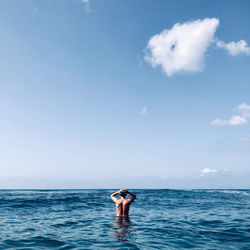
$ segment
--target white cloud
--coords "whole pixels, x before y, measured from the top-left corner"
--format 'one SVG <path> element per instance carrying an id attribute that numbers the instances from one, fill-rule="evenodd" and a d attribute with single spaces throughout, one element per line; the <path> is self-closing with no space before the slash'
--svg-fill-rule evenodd
<path id="1" fill-rule="evenodd" d="M 232 126 L 243 125 L 248 123 L 248 118 L 250 118 L 250 105 L 246 104 L 247 103 L 243 103 L 239 105 L 238 105 L 235 111 L 239 113 L 239 115 L 235 115 L 230 118 L 229 120 L 217 119 L 213 120 L 211 123 L 211 125 L 218 126 L 228 126 L 228 125 Z"/>
<path id="2" fill-rule="evenodd" d="M 247 103 L 244 103 L 240 104 L 237 108 L 237 110 L 243 117 L 250 118 L 250 105 L 246 104 Z"/>
<path id="3" fill-rule="evenodd" d="M 211 125 L 218 126 L 224 126 L 228 125 L 228 121 L 226 120 L 216 119 L 212 121 L 211 124 Z"/>
<path id="4" fill-rule="evenodd" d="M 90 10 L 90 0 L 82 0 L 82 1 L 84 5 L 85 11 L 89 12 Z"/>
<path id="5" fill-rule="evenodd" d="M 245 40 L 241 40 L 237 42 L 235 42 L 233 41 L 229 43 L 224 43 L 223 41 L 219 41 L 215 44 L 220 48 L 225 49 L 230 55 L 235 56 L 239 54 L 243 54 L 250 55 L 250 47 L 247 46 L 247 42 Z"/>
<path id="6" fill-rule="evenodd" d="M 159 34 L 154 35 L 149 41 L 147 47 L 147 51 L 145 56 L 145 60 L 149 62 L 154 67 L 161 66 L 164 72 L 169 76 L 170 76 L 180 71 L 193 72 L 197 72 L 202 70 L 204 56 L 206 51 L 208 47 L 214 40 L 214 34 L 219 24 L 219 20 L 216 18 L 206 18 L 202 20 L 199 19 L 191 22 L 187 22 L 182 24 L 177 23 L 169 30 L 164 30 Z"/>
<path id="7" fill-rule="evenodd" d="M 240 110 L 250 110 L 250 105 L 246 104 L 247 103 L 244 103 L 240 104 L 237 108 Z"/>
<path id="8" fill-rule="evenodd" d="M 205 174 L 213 173 L 217 173 L 219 171 L 215 169 L 204 168 L 204 169 L 199 172 L 204 175 Z"/>
<path id="9" fill-rule="evenodd" d="M 242 117 L 238 115 L 234 116 L 233 116 L 228 120 L 216 119 L 211 122 L 211 125 L 218 126 L 225 126 L 229 125 L 232 126 L 243 125 L 247 123 L 248 122 L 246 118 L 244 117 Z"/>
<path id="10" fill-rule="evenodd" d="M 146 107 L 142 107 L 144 108 L 141 110 L 141 115 L 145 116 L 147 112 L 147 108 Z"/>
<path id="11" fill-rule="evenodd" d="M 248 122 L 247 119 L 238 115 L 234 116 L 233 115 L 229 121 L 229 125 L 232 125 L 233 126 L 246 124 Z"/>

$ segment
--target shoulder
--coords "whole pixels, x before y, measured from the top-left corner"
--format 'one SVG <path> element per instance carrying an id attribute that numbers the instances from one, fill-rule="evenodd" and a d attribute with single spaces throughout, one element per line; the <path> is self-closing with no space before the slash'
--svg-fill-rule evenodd
<path id="1" fill-rule="evenodd" d="M 136 198 L 136 196 L 133 197 L 127 200 L 127 203 L 132 203 Z"/>
<path id="2" fill-rule="evenodd" d="M 131 203 L 131 199 L 127 199 L 129 200 L 125 200 L 124 203 L 125 204 L 130 204 Z"/>
<path id="3" fill-rule="evenodd" d="M 120 200 L 114 196 L 110 195 L 112 196 L 110 196 L 111 198 L 116 204 L 120 202 Z"/>

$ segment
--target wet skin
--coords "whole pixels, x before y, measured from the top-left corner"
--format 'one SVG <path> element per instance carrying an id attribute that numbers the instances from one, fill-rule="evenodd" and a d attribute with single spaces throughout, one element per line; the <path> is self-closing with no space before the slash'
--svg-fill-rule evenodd
<path id="1" fill-rule="evenodd" d="M 113 201 L 114 201 L 116 205 L 116 210 L 118 218 L 119 217 L 128 217 L 129 215 L 129 208 L 131 203 L 135 200 L 136 196 L 136 195 L 124 189 L 122 189 L 114 193 L 110 196 Z M 124 194 L 126 197 L 126 194 L 130 194 L 131 196 L 131 198 L 129 199 L 125 199 Z M 120 199 L 117 198 L 114 196 L 118 194 L 123 195 Z"/>

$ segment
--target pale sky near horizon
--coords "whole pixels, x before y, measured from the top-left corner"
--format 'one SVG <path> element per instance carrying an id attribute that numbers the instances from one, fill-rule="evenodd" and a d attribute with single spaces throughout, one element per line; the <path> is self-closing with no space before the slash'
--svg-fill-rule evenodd
<path id="1" fill-rule="evenodd" d="M 203 175 L 223 172 L 250 173 L 250 14 L 250 1 L 189 1 L 171 0 L 146 1 L 58 0 L 1 0 L 0 8 L 0 176 L 64 178 L 123 176 L 128 177 L 140 176 L 145 177 L 183 177 L 199 174 Z"/>

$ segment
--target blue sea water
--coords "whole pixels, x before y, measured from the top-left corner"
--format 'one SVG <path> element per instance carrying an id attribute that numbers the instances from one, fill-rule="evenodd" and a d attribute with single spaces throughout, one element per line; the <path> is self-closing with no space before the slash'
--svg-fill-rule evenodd
<path id="1" fill-rule="evenodd" d="M 115 215 L 115 206 L 109 196 L 115 190 L 0 190 L 0 249 L 132 249 L 250 249 L 250 190 L 133 190 L 137 197 L 136 201 L 131 206 L 129 219 L 117 219 Z"/>

